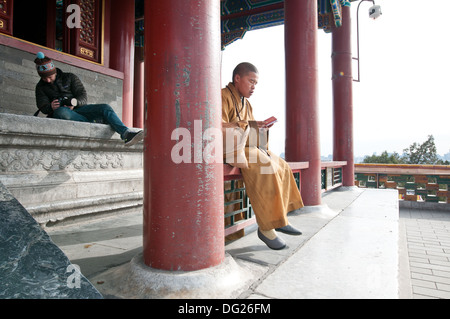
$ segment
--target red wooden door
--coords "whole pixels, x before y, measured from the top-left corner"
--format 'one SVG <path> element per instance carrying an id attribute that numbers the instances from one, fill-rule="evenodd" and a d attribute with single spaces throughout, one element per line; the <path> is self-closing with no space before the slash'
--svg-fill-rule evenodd
<path id="1" fill-rule="evenodd" d="M 0 33 L 9 34 L 7 35 L 12 35 L 13 31 L 13 19 L 12 15 L 13 11 L 13 0 L 0 0 Z"/>
<path id="2" fill-rule="evenodd" d="M 102 52 L 101 44 L 102 38 L 103 0 L 75 0 L 71 3 L 79 5 L 81 12 L 81 28 L 75 28 L 69 29 L 70 37 L 70 53 L 76 56 L 96 62 L 101 63 L 102 61 Z"/>

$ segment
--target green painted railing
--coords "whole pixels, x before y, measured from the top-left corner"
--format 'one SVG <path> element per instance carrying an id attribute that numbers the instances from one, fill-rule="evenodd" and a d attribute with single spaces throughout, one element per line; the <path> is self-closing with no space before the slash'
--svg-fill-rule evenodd
<path id="1" fill-rule="evenodd" d="M 224 164 L 224 177 L 225 183 L 224 187 L 225 207 L 225 236 L 233 234 L 243 229 L 256 223 L 256 221 L 249 198 L 246 193 L 245 187 L 239 169 Z M 342 169 L 348 163 L 344 162 L 322 162 L 322 192 L 329 191 L 342 185 Z M 304 162 L 289 163 L 294 175 L 297 186 L 301 192 L 301 171 L 309 168 L 309 164 Z"/>
<path id="2" fill-rule="evenodd" d="M 450 203 L 450 166 L 446 165 L 401 165 L 379 164 L 357 164 L 355 167 L 355 185 L 364 188 L 393 189 L 398 189 L 400 200 L 411 201 L 441 203 Z"/>

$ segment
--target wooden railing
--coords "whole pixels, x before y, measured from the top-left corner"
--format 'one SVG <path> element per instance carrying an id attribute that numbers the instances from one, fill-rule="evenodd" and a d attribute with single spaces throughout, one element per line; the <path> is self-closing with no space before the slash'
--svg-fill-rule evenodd
<path id="1" fill-rule="evenodd" d="M 450 165 L 402 165 L 380 164 L 355 164 L 355 184 L 360 187 L 367 188 L 392 189 L 397 189 L 399 193 L 399 199 L 406 201 L 424 202 L 443 203 L 443 204 L 450 203 L 450 192 L 449 188 L 450 182 Z"/>
<path id="2" fill-rule="evenodd" d="M 256 219 L 252 210 L 251 204 L 245 190 L 245 186 L 242 180 L 241 170 L 226 164 L 224 166 L 224 174 L 225 188 L 224 192 L 225 200 L 225 236 L 228 236 L 256 223 Z M 306 162 L 297 162 L 295 163 L 289 163 L 297 183 L 300 188 L 301 170 L 309 168 L 309 164 Z"/>
<path id="3" fill-rule="evenodd" d="M 322 184 L 322 192 L 330 191 L 338 187 L 342 186 L 342 172 L 343 168 L 348 164 L 344 161 L 332 161 L 330 162 L 322 162 L 322 172 L 321 176 Z"/>
<path id="4" fill-rule="evenodd" d="M 245 187 L 240 170 L 229 165 L 224 165 L 224 171 L 225 189 L 224 193 L 225 199 L 225 236 L 228 236 L 256 223 L 256 221 L 249 198 L 246 194 Z M 330 191 L 342 185 L 342 170 L 347 164 L 347 162 L 322 162 L 322 172 L 321 176 L 322 180 L 322 192 Z M 288 163 L 292 170 L 299 190 L 301 191 L 301 177 L 302 171 L 309 168 L 309 162 L 292 162 Z"/>

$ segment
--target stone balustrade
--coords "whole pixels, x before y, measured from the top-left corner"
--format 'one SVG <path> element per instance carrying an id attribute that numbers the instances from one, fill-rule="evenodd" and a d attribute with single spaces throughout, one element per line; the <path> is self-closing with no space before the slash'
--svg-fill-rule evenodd
<path id="1" fill-rule="evenodd" d="M 132 212 L 142 209 L 143 193 L 143 142 L 130 148 L 126 147 L 118 135 L 107 125 L 74 122 L 28 116 L 0 113 L 0 180 L 7 188 L 41 225 L 48 226 L 57 223 L 68 222 L 74 219 L 97 217 L 112 214 Z"/>

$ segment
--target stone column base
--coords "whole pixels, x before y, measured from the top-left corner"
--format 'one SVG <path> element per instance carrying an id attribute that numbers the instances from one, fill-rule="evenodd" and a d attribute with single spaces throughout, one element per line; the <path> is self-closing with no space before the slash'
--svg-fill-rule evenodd
<path id="1" fill-rule="evenodd" d="M 188 272 L 175 271 L 173 272 L 157 270 L 147 267 L 144 263 L 142 253 L 134 258 L 131 262 L 122 266 L 109 270 L 102 274 L 95 277 L 91 280 L 98 290 L 107 298 L 134 299 L 213 299 L 236 298 L 252 284 L 256 279 L 256 272 L 237 264 L 235 260 L 230 256 L 226 256 L 225 261 L 219 266 L 203 270 Z"/>

